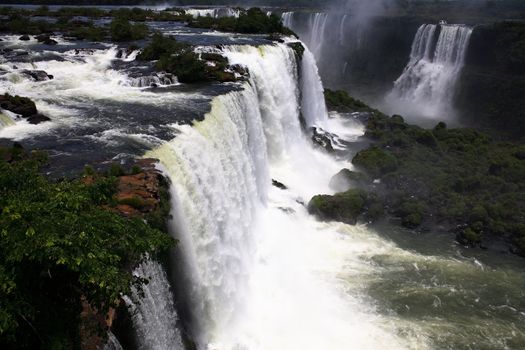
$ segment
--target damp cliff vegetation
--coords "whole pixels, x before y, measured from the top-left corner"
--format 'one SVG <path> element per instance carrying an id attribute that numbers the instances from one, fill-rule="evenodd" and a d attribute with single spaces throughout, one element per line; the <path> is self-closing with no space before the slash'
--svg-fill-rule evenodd
<path id="1" fill-rule="evenodd" d="M 380 113 L 373 113 L 368 116 L 365 137 L 372 141 L 372 145 L 356 154 L 351 161 L 358 171 L 343 170 L 332 179 L 331 185 L 341 193 L 331 196 L 322 195 L 314 197 L 309 204 L 310 211 L 324 219 L 354 223 L 358 220 L 373 221 L 385 213 L 407 228 L 423 230 L 439 228 L 453 232 L 460 243 L 471 246 L 488 246 L 495 240 L 506 241 L 514 252 L 525 256 L 525 144 L 495 141 L 485 134 L 471 129 L 458 129 L 448 128 L 445 123 L 439 123 L 432 129 L 425 129 L 406 123 L 400 115 L 389 117 Z"/>
<path id="2" fill-rule="evenodd" d="M 122 204 L 116 196 L 121 172 L 117 166 L 104 176 L 88 170 L 85 176 L 76 180 L 50 181 L 41 174 L 40 169 L 46 162 L 46 155 L 37 151 L 29 153 L 16 145 L 11 148 L 0 148 L 0 348 L 5 349 L 70 349 L 79 348 L 81 313 L 86 303 L 100 315 L 106 314 L 110 307 L 116 306 L 122 294 L 128 294 L 132 285 L 141 286 L 148 281 L 132 276 L 131 269 L 148 254 L 153 255 L 171 246 L 174 242 L 167 234 L 151 226 L 142 217 L 124 216 L 117 210 Z"/>

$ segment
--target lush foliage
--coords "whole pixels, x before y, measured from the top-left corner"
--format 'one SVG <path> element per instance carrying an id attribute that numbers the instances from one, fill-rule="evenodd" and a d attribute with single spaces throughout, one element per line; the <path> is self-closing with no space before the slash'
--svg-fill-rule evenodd
<path id="1" fill-rule="evenodd" d="M 205 53 L 200 54 L 195 53 L 190 45 L 179 42 L 172 38 L 164 36 L 160 34 L 155 34 L 152 39 L 149 45 L 144 48 L 137 58 L 144 61 L 156 60 L 156 68 L 160 71 L 165 71 L 170 73 L 176 75 L 179 81 L 185 83 L 194 83 L 206 81 L 234 81 L 235 77 L 232 72 L 227 71 L 228 67 L 228 60 L 219 54 Z M 207 61 L 213 64 L 207 64 L 206 61 Z"/>
<path id="2" fill-rule="evenodd" d="M 498 237 L 510 243 L 515 252 L 525 255 L 525 144 L 496 142 L 486 135 L 471 129 L 450 129 L 443 123 L 438 123 L 431 131 L 407 124 L 400 116 L 388 117 L 380 113 L 371 113 L 368 118 L 366 136 L 374 142 L 370 147 L 357 153 L 352 162 L 365 176 L 360 176 L 348 170 L 341 172 L 334 177 L 333 184 L 340 192 L 358 186 L 368 191 L 368 197 L 375 196 L 374 203 L 362 210 L 361 215 L 372 209 L 374 214 L 366 217 L 371 218 L 380 212 L 378 202 L 390 214 L 399 218 L 402 225 L 411 228 L 437 224 L 456 233 L 459 241 L 469 245 L 486 245 L 494 238 Z M 346 206 L 355 204 L 355 198 L 336 196 L 315 197 L 311 204 L 324 210 L 322 217 L 351 222 L 355 216 L 349 214 L 342 220 L 340 213 L 346 211 Z M 347 107 L 351 112 L 355 106 L 351 100 Z M 381 180 L 373 183 L 373 179 Z"/>
<path id="3" fill-rule="evenodd" d="M 110 31 L 112 40 L 117 42 L 126 41 L 131 41 L 143 39 L 148 35 L 148 27 L 144 24 L 131 24 L 126 18 L 120 17 L 113 20 L 110 25 Z"/>
<path id="4" fill-rule="evenodd" d="M 132 277 L 131 268 L 147 254 L 166 248 L 173 242 L 168 235 L 151 227 L 140 219 L 129 219 L 122 217 L 111 210 L 115 188 L 115 177 L 95 177 L 93 183 L 87 184 L 80 180 L 72 181 L 50 182 L 39 173 L 39 168 L 43 162 L 42 156 L 37 154 L 27 156 L 18 148 L 0 150 L 0 347 L 24 349 L 71 349 L 78 341 L 78 329 L 82 298 L 102 312 L 115 304 L 122 293 L 129 293 L 131 283 L 139 284 L 145 282 Z"/>
<path id="5" fill-rule="evenodd" d="M 259 8 L 249 8 L 246 12 L 242 12 L 238 18 L 230 17 L 212 18 L 211 16 L 199 17 L 189 22 L 190 26 L 201 28 L 206 28 L 215 29 L 221 31 L 254 34 L 263 34 L 280 33 L 289 35 L 293 34 L 290 30 L 283 26 L 281 19 L 277 15 L 273 14 L 269 16 Z"/>
<path id="6" fill-rule="evenodd" d="M 373 110 L 367 105 L 363 102 L 348 95 L 347 91 L 340 90 L 334 91 L 329 89 L 325 89 L 324 93 L 327 106 L 329 109 L 343 113 L 354 112 L 372 112 Z"/>

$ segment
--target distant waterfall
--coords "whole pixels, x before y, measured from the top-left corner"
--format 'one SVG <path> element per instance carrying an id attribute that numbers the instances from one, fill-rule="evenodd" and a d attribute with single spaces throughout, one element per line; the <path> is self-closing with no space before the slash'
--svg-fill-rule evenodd
<path id="1" fill-rule="evenodd" d="M 209 16 L 213 18 L 226 17 L 239 17 L 240 11 L 236 9 L 228 8 L 224 8 L 219 8 L 197 9 L 185 9 L 186 14 L 193 16 L 195 18 L 200 17 L 204 17 Z"/>
<path id="2" fill-rule="evenodd" d="M 439 25 L 425 24 L 418 29 L 412 47 L 409 63 L 400 77 L 395 81 L 393 90 L 387 97 L 387 103 L 396 113 L 406 113 L 413 116 L 420 116 L 434 118 L 450 118 L 453 113 L 452 102 L 455 91 L 456 82 L 463 67 L 472 29 L 462 25 Z"/>
<path id="3" fill-rule="evenodd" d="M 328 115 L 324 97 L 324 90 L 315 60 L 313 55 L 308 48 L 305 48 L 301 65 L 301 90 L 302 94 L 301 99 L 301 108 L 303 117 L 307 127 L 311 127 L 315 126 L 326 127 L 326 123 Z"/>
<path id="4" fill-rule="evenodd" d="M 134 289 L 131 297 L 125 295 L 124 299 L 131 313 L 138 346 L 140 350 L 184 350 L 177 323 L 178 319 L 173 300 L 173 296 L 165 273 L 159 263 L 148 259 L 135 269 L 133 273 L 137 276 L 148 279 L 149 283 L 143 286 L 143 298 L 138 290 Z"/>

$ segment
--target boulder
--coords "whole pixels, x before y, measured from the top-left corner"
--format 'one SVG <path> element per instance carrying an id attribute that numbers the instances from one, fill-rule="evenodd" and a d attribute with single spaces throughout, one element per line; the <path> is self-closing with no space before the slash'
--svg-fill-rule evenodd
<path id="1" fill-rule="evenodd" d="M 312 140 L 314 144 L 321 147 L 332 154 L 335 151 L 332 143 L 332 139 L 330 134 L 323 131 L 322 129 L 318 128 L 312 128 Z"/>
<path id="2" fill-rule="evenodd" d="M 52 120 L 48 117 L 44 115 L 37 113 L 27 118 L 27 120 L 29 123 L 34 125 L 42 123 L 47 121 L 51 121 Z"/>
<path id="3" fill-rule="evenodd" d="M 366 193 L 364 191 L 357 189 L 351 189 L 351 190 L 331 196 L 329 195 L 319 195 L 312 198 L 308 205 L 308 209 L 309 213 L 314 215 L 323 220 L 332 220 L 354 225 L 356 224 L 359 216 L 364 213 L 367 197 Z"/>
<path id="4" fill-rule="evenodd" d="M 29 35 L 22 35 L 23 36 L 19 37 L 19 40 L 24 41 L 29 41 L 30 39 Z"/>
<path id="5" fill-rule="evenodd" d="M 38 81 L 45 81 L 50 80 L 54 78 L 54 76 L 52 75 L 47 74 L 45 71 L 41 70 L 23 70 L 21 73 L 26 75 L 32 78 L 33 80 Z"/>
<path id="6" fill-rule="evenodd" d="M 355 187 L 366 185 L 369 183 L 369 178 L 365 175 L 361 173 L 352 171 L 345 168 L 338 173 L 332 177 L 329 184 L 330 188 L 337 192 L 343 192 L 349 190 L 350 188 Z"/>
<path id="7" fill-rule="evenodd" d="M 57 41 L 51 38 L 50 37 L 50 36 L 46 34 L 42 34 L 35 37 L 37 40 L 37 41 L 46 45 L 57 45 L 58 43 Z"/>
<path id="8" fill-rule="evenodd" d="M 17 96 L 12 96 L 8 94 L 3 94 L 5 95 L 0 95 L 0 108 L 8 110 L 25 118 L 27 118 L 33 115 L 37 114 L 36 104 L 28 98 Z"/>
<path id="9" fill-rule="evenodd" d="M 272 184 L 273 186 L 278 188 L 282 190 L 286 190 L 288 189 L 287 186 L 280 182 L 276 180 L 272 179 Z"/>

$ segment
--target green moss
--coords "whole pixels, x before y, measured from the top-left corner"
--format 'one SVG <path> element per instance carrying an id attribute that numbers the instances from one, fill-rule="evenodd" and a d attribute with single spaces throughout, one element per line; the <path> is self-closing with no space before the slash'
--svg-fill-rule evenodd
<path id="1" fill-rule="evenodd" d="M 389 152 L 375 146 L 368 149 L 361 151 L 353 158 L 352 163 L 357 167 L 362 169 L 373 178 L 378 178 L 390 172 L 395 171 L 398 165 L 396 157 Z"/>
<path id="2" fill-rule="evenodd" d="M 367 196 L 364 191 L 357 189 L 351 189 L 351 190 L 331 196 L 327 195 L 320 195 L 312 198 L 308 206 L 309 212 L 316 215 L 324 220 L 333 220 L 340 221 L 351 224 L 356 224 L 358 217 L 364 212 Z"/>

